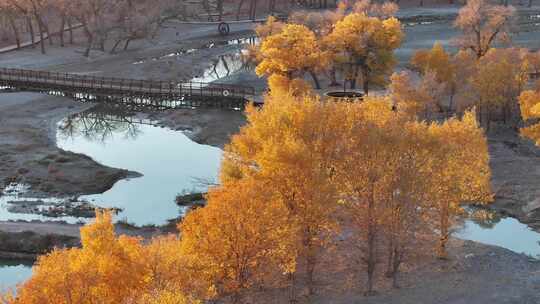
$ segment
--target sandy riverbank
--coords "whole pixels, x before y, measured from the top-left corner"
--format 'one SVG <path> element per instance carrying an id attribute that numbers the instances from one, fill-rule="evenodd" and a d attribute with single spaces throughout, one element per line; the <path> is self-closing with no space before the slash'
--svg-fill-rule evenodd
<path id="1" fill-rule="evenodd" d="M 534 145 L 531 141 L 521 137 L 516 131 L 507 129 L 500 129 L 491 131 L 488 137 L 490 158 L 490 165 L 492 172 L 492 185 L 495 196 L 495 200 L 490 208 L 504 215 L 508 215 L 514 217 L 527 224 L 537 231 L 540 231 L 540 148 Z"/>
<path id="2" fill-rule="evenodd" d="M 100 193 L 109 189 L 117 180 L 138 174 L 127 170 L 107 167 L 97 163 L 87 156 L 64 151 L 58 148 L 55 143 L 56 131 L 56 124 L 67 115 L 89 108 L 93 105 L 78 103 L 68 99 L 32 93 L 1 93 L 0 98 L 0 181 L 5 185 L 15 182 L 31 185 L 30 194 L 39 197 L 53 196 L 62 197 L 75 195 Z"/>

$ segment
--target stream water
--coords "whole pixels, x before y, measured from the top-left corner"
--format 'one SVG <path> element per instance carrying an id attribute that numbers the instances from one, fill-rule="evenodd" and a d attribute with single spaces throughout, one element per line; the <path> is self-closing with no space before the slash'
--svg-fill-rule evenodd
<path id="1" fill-rule="evenodd" d="M 498 246 L 508 249 L 517 253 L 522 253 L 535 258 L 540 258 L 540 233 L 533 231 L 526 225 L 513 218 L 499 218 L 495 221 L 482 221 L 468 220 L 464 223 L 464 227 L 455 234 L 456 237 L 467 240 L 470 240 L 486 244 Z"/>
<path id="2" fill-rule="evenodd" d="M 143 177 L 121 180 L 105 193 L 80 197 L 102 207 L 116 207 L 124 209 L 116 218 L 138 225 L 153 224 L 164 224 L 168 219 L 177 218 L 182 211 L 175 203 L 176 195 L 183 192 L 206 191 L 201 181 L 215 182 L 222 152 L 219 148 L 198 144 L 192 141 L 182 132 L 154 126 L 149 121 L 131 120 L 129 116 L 111 115 L 99 108 L 70 117 L 60 123 L 57 138 L 57 145 L 61 148 L 73 152 L 86 154 L 101 164 L 117 168 L 122 168 L 141 173 Z"/>
<path id="3" fill-rule="evenodd" d="M 122 180 L 118 182 L 109 190 L 101 194 L 84 196 L 80 198 L 102 207 L 118 207 L 123 209 L 116 218 L 136 225 L 155 224 L 163 224 L 169 219 L 177 218 L 184 210 L 175 204 L 176 195 L 183 192 L 205 191 L 207 182 L 215 182 L 222 153 L 219 148 L 198 144 L 192 141 L 182 132 L 154 126 L 150 122 L 116 112 L 112 113 L 99 107 L 64 119 L 58 126 L 57 139 L 58 146 L 66 150 L 85 154 L 102 164 L 118 168 L 123 168 L 142 173 L 142 177 Z M 31 264 L 0 260 L 0 290 L 10 288 L 30 277 L 31 273 Z M 12 213 L 8 212 L 5 207 L 7 201 L 17 199 L 8 194 L 0 199 L 0 215 L 1 219 L 48 220 L 52 219 L 40 215 Z M 74 222 L 87 220 L 82 218 L 62 217 L 53 219 Z M 13 189 L 14 192 L 24 192 L 24 189 Z M 55 197 L 47 200 L 54 201 Z"/>
<path id="4" fill-rule="evenodd" d="M 26 261 L 0 260 L 0 292 L 5 292 L 9 290 L 14 288 L 17 284 L 24 281 L 31 276 L 32 269 L 30 264 Z"/>

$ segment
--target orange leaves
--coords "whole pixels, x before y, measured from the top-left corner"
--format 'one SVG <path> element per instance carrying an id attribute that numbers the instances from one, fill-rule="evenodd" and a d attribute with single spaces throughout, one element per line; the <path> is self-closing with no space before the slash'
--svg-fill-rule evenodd
<path id="1" fill-rule="evenodd" d="M 262 60 L 256 69 L 257 75 L 266 75 L 277 74 L 284 75 L 290 78 L 296 73 L 311 70 L 315 70 L 324 66 L 324 57 L 320 49 L 319 44 L 313 32 L 303 25 L 288 24 L 279 32 L 265 38 L 262 42 L 259 52 Z"/>
<path id="2" fill-rule="evenodd" d="M 435 73 L 428 71 L 423 77 L 419 85 L 414 84 L 409 73 L 405 72 L 397 73 L 392 74 L 389 88 L 391 92 L 391 97 L 398 108 L 406 113 L 413 118 L 428 118 L 431 113 L 438 108 L 442 107 L 439 103 L 445 89 L 446 88 L 443 83 L 437 83 Z"/>
<path id="3" fill-rule="evenodd" d="M 291 233 L 288 229 L 287 212 L 284 207 L 271 193 L 264 182 L 248 178 L 240 180 L 228 182 L 217 188 L 211 189 L 208 195 L 208 205 L 204 208 L 190 212 L 181 224 L 180 229 L 183 233 L 181 254 L 185 256 L 188 262 L 187 267 L 195 270 L 196 280 L 210 284 L 203 289 L 208 290 L 215 288 L 219 295 L 237 294 L 242 290 L 251 286 L 262 279 L 272 264 L 280 265 L 287 259 L 288 247 L 285 243 L 287 239 L 287 235 Z"/>
<path id="4" fill-rule="evenodd" d="M 531 90 L 526 91 L 522 92 L 519 98 L 520 107 L 522 116 L 524 120 L 534 119 L 540 117 L 540 92 L 535 91 Z"/>
<path id="5" fill-rule="evenodd" d="M 349 78 L 355 81 L 359 78 L 358 72 L 360 71 L 365 93 L 368 93 L 370 83 L 380 84 L 384 83 L 384 76 L 388 74 L 395 64 L 395 60 L 393 51 L 400 46 L 403 38 L 403 33 L 401 29 L 401 23 L 395 18 L 391 17 L 387 19 L 383 19 L 375 17 L 370 17 L 362 13 L 351 13 L 341 20 L 337 22 L 332 32 L 324 38 L 324 44 L 333 51 L 333 58 L 335 66 L 352 67 L 355 69 Z"/>
<path id="6" fill-rule="evenodd" d="M 422 74 L 426 74 L 427 72 L 432 71 L 435 73 L 437 81 L 441 83 L 453 83 L 455 80 L 455 68 L 451 61 L 451 57 L 444 49 L 440 43 L 436 42 L 431 50 L 420 50 L 416 52 L 411 59 L 411 63 L 415 69 L 419 70 Z"/>
<path id="7" fill-rule="evenodd" d="M 97 213 L 95 223 L 86 226 L 81 229 L 83 248 L 56 250 L 47 255 L 40 257 L 34 271 L 33 277 L 19 288 L 17 297 L 12 303 L 27 304 L 49 303 L 68 304 L 78 303 L 82 304 L 101 303 L 140 303 L 157 303 L 142 299 L 151 299 L 150 295 L 160 294 L 160 291 L 171 284 L 177 284 L 178 278 L 169 275 L 182 268 L 166 269 L 160 265 L 171 266 L 179 265 L 165 262 L 169 259 L 179 255 L 165 256 L 174 252 L 178 249 L 164 251 L 158 262 L 154 258 L 156 254 L 155 249 L 163 250 L 168 246 L 162 246 L 161 239 L 157 239 L 150 246 L 143 246 L 138 239 L 123 236 L 119 238 L 115 236 L 110 213 Z M 169 248 L 174 248 L 174 239 L 168 242 Z M 162 286 L 162 278 L 167 278 L 167 286 Z M 177 296 L 182 296 L 177 287 L 174 291 Z M 186 303 L 195 303 L 186 300 Z"/>
<path id="8" fill-rule="evenodd" d="M 473 89 L 474 95 L 472 97 L 480 106 L 485 107 L 490 111 L 493 109 L 510 105 L 515 103 L 518 96 L 528 80 L 529 67 L 525 58 L 527 53 L 521 49 L 513 48 L 508 49 L 491 49 L 479 60 L 473 73 L 470 79 L 470 83 Z"/>
<path id="9" fill-rule="evenodd" d="M 55 251 L 39 260 L 33 276 L 19 291 L 14 303 L 142 303 L 198 303 L 196 299 L 239 299 L 254 286 L 284 281 L 283 274 L 292 275 L 298 271 L 306 271 L 307 287 L 311 287 L 320 252 L 330 247 L 340 229 L 340 220 L 346 219 L 348 231 L 359 237 L 354 245 L 367 250 L 360 250 L 371 277 L 379 257 L 380 240 L 388 240 L 393 273 L 397 272 L 405 251 L 413 248 L 420 230 L 431 236 L 436 232 L 441 233 L 442 253 L 450 232 L 449 228 L 463 201 L 489 201 L 489 171 L 486 139 L 476 122 L 474 113 L 466 113 L 462 119 L 453 118 L 444 123 L 429 123 L 413 120 L 400 109 L 393 109 L 390 97 L 366 97 L 362 103 L 324 102 L 313 96 L 294 96 L 290 92 L 276 90 L 269 95 L 263 109 L 248 108 L 248 123 L 225 149 L 220 186 L 209 190 L 207 206 L 190 212 L 180 225 L 181 235 L 162 236 L 144 244 L 138 238 L 116 237 L 110 213 L 98 213 L 95 223 L 82 228 L 82 248 Z M 530 111 L 537 114 L 535 104 Z"/>
<path id="10" fill-rule="evenodd" d="M 303 80 L 304 74 L 309 73 L 313 79 L 316 88 L 320 90 L 320 84 L 316 74 L 325 70 L 330 70 L 332 84 L 336 84 L 336 70 L 342 70 L 344 80 L 354 81 L 353 87 L 358 79 L 362 80 L 366 94 L 368 90 L 369 83 L 384 84 L 386 77 L 395 64 L 394 50 L 400 46 L 403 39 L 403 34 L 400 22 L 392 16 L 397 10 L 397 5 L 389 3 L 380 4 L 372 4 L 368 1 L 363 1 L 354 9 L 359 12 L 346 14 L 346 4 L 341 4 L 335 12 L 315 13 L 298 13 L 293 15 L 290 20 L 299 24 L 290 23 L 283 26 L 279 25 L 279 30 L 272 30 L 275 22 L 270 18 L 267 24 L 257 29 L 262 41 L 255 57 L 260 62 L 256 69 L 257 74 L 269 76 L 276 75 L 293 80 Z M 269 84 L 271 89 L 277 84 L 281 90 L 289 86 L 293 90 L 305 89 L 303 83 L 287 84 L 275 77 Z M 302 95 L 297 92 L 293 95 Z"/>

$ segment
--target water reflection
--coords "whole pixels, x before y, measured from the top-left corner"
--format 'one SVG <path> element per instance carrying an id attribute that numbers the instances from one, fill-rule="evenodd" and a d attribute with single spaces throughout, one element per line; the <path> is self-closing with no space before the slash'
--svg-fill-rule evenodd
<path id="1" fill-rule="evenodd" d="M 245 58 L 241 51 L 236 53 L 222 55 L 217 58 L 212 60 L 212 63 L 210 67 L 203 71 L 202 75 L 192 78 L 192 82 L 202 82 L 204 83 L 216 81 L 231 75 L 235 73 L 243 70 L 248 71 L 252 69 L 252 67 Z"/>
<path id="2" fill-rule="evenodd" d="M 523 253 L 535 257 L 540 258 L 540 233 L 533 231 L 526 225 L 513 218 L 503 217 L 492 211 L 483 209 L 473 210 L 473 212 L 470 219 L 466 220 L 462 229 L 460 229 L 456 235 L 459 238 L 502 247 L 518 253 Z"/>
<path id="3" fill-rule="evenodd" d="M 140 132 L 140 125 L 152 123 L 148 120 L 138 119 L 135 114 L 124 107 L 103 104 L 90 110 L 79 113 L 69 117 L 60 122 L 58 129 L 58 135 L 62 138 L 71 138 L 81 136 L 90 141 L 100 141 L 104 143 L 114 136 L 120 135 L 127 139 L 136 139 Z"/>
<path id="4" fill-rule="evenodd" d="M 59 124 L 57 145 L 62 149 L 87 155 L 102 164 L 113 167 L 126 169 L 142 173 L 142 177 L 117 182 L 111 189 L 101 194 L 80 197 L 102 207 L 118 207 L 123 209 L 118 218 L 138 225 L 151 224 L 161 224 L 179 215 L 179 208 L 174 202 L 176 195 L 183 191 L 204 191 L 196 179 L 216 180 L 222 152 L 220 149 L 194 143 L 184 133 L 154 126 L 147 121 L 141 120 L 129 113 L 124 116 L 98 108 L 63 121 Z"/>
<path id="5" fill-rule="evenodd" d="M 27 261 L 11 260 L 0 260 L 0 292 L 4 292 L 8 290 L 14 289 L 16 285 L 21 283 L 30 278 L 32 271 L 32 264 Z"/>

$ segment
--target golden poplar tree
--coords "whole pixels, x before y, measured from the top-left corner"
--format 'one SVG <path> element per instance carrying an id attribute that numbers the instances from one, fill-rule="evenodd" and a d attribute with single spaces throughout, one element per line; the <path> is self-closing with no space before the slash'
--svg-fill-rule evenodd
<path id="1" fill-rule="evenodd" d="M 290 233 L 286 210 L 266 189 L 264 183 L 251 179 L 242 179 L 228 182 L 216 188 L 210 190 L 207 197 L 208 201 L 207 206 L 195 210 L 189 213 L 178 227 L 182 231 L 181 252 L 187 262 L 187 266 L 194 275 L 193 281 L 204 283 L 201 296 L 209 298 L 230 296 L 235 303 L 240 302 L 242 297 L 242 292 L 255 284 L 260 283 L 269 269 L 276 268 L 280 266 L 287 267 L 287 234 Z"/>
<path id="2" fill-rule="evenodd" d="M 275 74 L 286 77 L 291 80 L 295 78 L 303 78 L 306 72 L 311 75 L 315 84 L 316 88 L 321 88 L 316 73 L 325 68 L 327 64 L 327 57 L 325 53 L 321 51 L 319 43 L 314 33 L 305 26 L 294 24 L 287 24 L 277 33 L 266 37 L 261 43 L 257 57 L 260 62 L 256 69 L 257 75 L 262 76 L 264 75 L 269 76 Z"/>
<path id="3" fill-rule="evenodd" d="M 81 228 L 81 238 L 82 248 L 55 250 L 47 255 L 40 257 L 34 269 L 34 275 L 18 291 L 16 303 L 69 303 L 122 303 L 129 299 L 136 299 L 141 291 L 145 289 L 144 274 L 142 247 L 138 239 L 127 237 L 116 238 L 110 214 L 97 212 L 95 223 Z"/>
<path id="4" fill-rule="evenodd" d="M 429 132 L 437 142 L 437 149 L 432 150 L 436 161 L 431 163 L 430 171 L 430 201 L 434 204 L 436 228 L 439 232 L 439 243 L 437 247 L 437 255 L 441 258 L 447 258 L 446 247 L 456 215 L 462 213 L 462 203 L 487 203 L 492 201 L 490 185 L 490 173 L 487 141 L 482 129 L 478 126 L 474 112 L 466 112 L 462 119 L 452 118 L 442 123 L 434 123 L 429 127 Z"/>
<path id="5" fill-rule="evenodd" d="M 509 121 L 516 116 L 516 106 L 518 97 L 523 89 L 528 80 L 529 67 L 525 57 L 527 53 L 525 50 L 514 48 L 508 49 L 491 49 L 479 60 L 473 73 L 469 80 L 472 90 L 470 97 L 478 107 L 481 121 L 484 122 L 488 130 L 495 115 L 501 115 L 505 122 Z"/>
<path id="6" fill-rule="evenodd" d="M 241 129 L 240 133 L 234 136 L 231 142 L 225 149 L 224 161 L 222 165 L 221 180 L 225 182 L 232 179 L 245 178 L 252 178 L 267 185 L 288 212 L 288 220 L 296 231 L 289 236 L 295 240 L 296 250 L 291 252 L 291 256 L 296 256 L 303 261 L 307 269 L 307 284 L 311 289 L 320 249 L 325 247 L 329 237 L 337 228 L 336 221 L 333 215 L 336 205 L 336 185 L 328 181 L 332 178 L 332 163 L 337 152 L 335 144 L 336 138 L 333 124 L 339 123 L 341 119 L 328 108 L 337 106 L 331 103 L 322 103 L 315 97 L 295 97 L 287 92 L 273 91 L 271 95 L 266 99 L 264 108 L 260 111 L 253 108 L 248 109 L 248 125 Z"/>
<path id="7" fill-rule="evenodd" d="M 429 118 L 431 113 L 441 109 L 443 107 L 440 103 L 443 96 L 445 88 L 444 84 L 440 83 L 435 80 L 435 74 L 431 72 L 428 72 L 423 76 L 418 84 L 414 84 L 409 73 L 404 71 L 405 72 L 395 73 L 390 77 L 391 81 L 389 87 L 394 104 L 402 111 L 406 113 L 413 118 Z"/>
<path id="8" fill-rule="evenodd" d="M 425 76 L 431 73 L 435 75 L 436 84 L 442 85 L 444 86 L 445 94 L 448 95 L 449 99 L 447 107 L 448 111 L 452 111 L 454 107 L 454 97 L 456 93 L 458 84 L 457 77 L 457 69 L 451 56 L 447 53 L 439 42 L 436 42 L 431 50 L 420 50 L 416 51 L 411 59 L 411 64 L 415 70 L 419 71 L 421 75 Z M 440 103 L 439 106 L 443 106 Z"/>
<path id="9" fill-rule="evenodd" d="M 396 62 L 393 52 L 400 46 L 403 38 L 403 34 L 401 28 L 401 23 L 395 18 L 391 17 L 384 20 L 380 18 L 367 16 L 365 13 L 353 13 L 338 21 L 333 30 L 329 35 L 325 37 L 325 45 L 331 45 L 334 51 L 333 58 L 336 66 L 342 65 L 345 69 L 349 69 L 351 84 L 353 88 L 358 80 L 360 79 L 363 85 L 364 92 L 367 96 L 371 84 L 381 84 L 385 82 L 385 78 L 392 70 Z"/>

